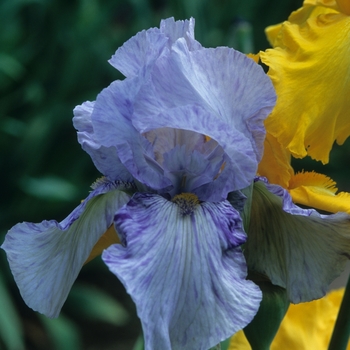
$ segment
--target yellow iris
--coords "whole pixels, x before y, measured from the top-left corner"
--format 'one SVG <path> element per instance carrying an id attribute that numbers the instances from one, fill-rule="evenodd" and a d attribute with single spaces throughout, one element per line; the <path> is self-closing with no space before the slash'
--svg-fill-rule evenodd
<path id="1" fill-rule="evenodd" d="M 302 158 L 307 155 L 326 164 L 329 160 L 329 154 L 335 140 L 341 145 L 350 134 L 350 65 L 348 59 L 350 55 L 350 2 L 346 0 L 305 0 L 302 8 L 292 13 L 287 21 L 267 28 L 266 33 L 273 48 L 260 53 L 261 61 L 270 67 L 268 74 L 272 80 L 278 96 L 276 107 L 266 121 L 267 136 L 265 142 L 264 155 L 258 169 L 259 174 L 268 178 L 270 182 L 288 189 L 295 203 L 301 204 L 334 213 L 340 211 L 350 213 L 350 194 L 342 192 L 338 194 L 334 182 L 324 175 L 306 172 L 295 174 L 290 164 L 291 156 Z"/>
<path id="2" fill-rule="evenodd" d="M 276 107 L 266 121 L 266 127 L 269 133 L 286 149 L 295 157 L 300 158 L 308 155 L 317 160 L 328 163 L 329 153 L 335 140 L 341 145 L 350 134 L 350 120 L 349 116 L 350 106 L 350 66 L 349 61 L 350 51 L 350 6 L 347 0 L 332 1 L 328 0 L 306 0 L 301 8 L 290 15 L 289 19 L 281 24 L 267 28 L 267 36 L 273 48 L 260 53 L 261 61 L 270 67 L 268 73 L 274 84 L 278 97 Z"/>
<path id="3" fill-rule="evenodd" d="M 344 288 L 330 293 L 324 298 L 307 303 L 297 304 L 298 305 L 291 304 L 285 317 L 282 322 L 278 332 L 271 346 L 271 350 L 277 350 L 281 349 L 296 350 L 323 349 L 327 349 L 342 298 L 344 293 Z M 231 338 L 229 350 L 250 350 L 251 348 L 243 332 L 241 331 Z M 350 342 L 347 349 L 350 350 Z"/>

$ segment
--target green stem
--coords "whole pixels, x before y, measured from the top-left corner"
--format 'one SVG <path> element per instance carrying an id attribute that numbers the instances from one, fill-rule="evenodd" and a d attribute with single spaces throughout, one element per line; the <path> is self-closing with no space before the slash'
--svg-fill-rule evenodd
<path id="1" fill-rule="evenodd" d="M 347 285 L 339 311 L 331 339 L 328 350 L 346 350 L 349 341 L 350 333 L 350 276 Z"/>

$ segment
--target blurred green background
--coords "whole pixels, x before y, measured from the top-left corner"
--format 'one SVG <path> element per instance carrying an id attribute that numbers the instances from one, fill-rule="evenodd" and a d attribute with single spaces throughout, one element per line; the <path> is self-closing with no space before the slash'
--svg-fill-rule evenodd
<path id="1" fill-rule="evenodd" d="M 0 239 L 1 243 L 7 230 L 20 221 L 40 222 L 45 219 L 62 220 L 88 193 L 90 184 L 100 175 L 76 140 L 76 133 L 71 123 L 73 107 L 87 100 L 94 100 L 99 91 L 122 76 L 106 62 L 120 45 L 140 30 L 159 25 L 160 19 L 173 16 L 177 19 L 196 18 L 196 38 L 206 47 L 223 45 L 234 47 L 245 52 L 257 52 L 269 46 L 264 34 L 265 26 L 286 20 L 290 12 L 301 6 L 303 0 L 113 0 L 1 0 L 0 5 L 0 139 L 1 154 Z M 98 257 L 84 267 L 58 319 L 50 321 L 25 306 L 9 271 L 5 253 L 0 251 L 0 349 L 18 350 L 25 349 L 73 349 L 115 349 L 122 350 L 133 349 L 141 330 L 133 304 L 120 283 L 107 269 Z M 294 162 L 298 168 L 313 169 L 326 173 L 337 181 L 341 190 L 350 190 L 348 158 L 350 147 L 348 142 L 342 147 L 335 147 L 329 165 L 323 167 L 307 160 Z"/>

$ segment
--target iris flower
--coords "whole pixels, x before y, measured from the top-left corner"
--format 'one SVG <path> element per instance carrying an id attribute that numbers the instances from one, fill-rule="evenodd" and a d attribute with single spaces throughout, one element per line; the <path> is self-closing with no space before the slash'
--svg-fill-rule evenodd
<path id="1" fill-rule="evenodd" d="M 95 182 L 89 196 L 62 222 L 47 221 L 37 224 L 24 222 L 16 225 L 8 233 L 2 247 L 6 252 L 10 266 L 23 298 L 30 307 L 50 317 L 57 317 L 80 270 L 103 234 L 108 229 L 108 238 L 117 232 L 121 244 L 114 244 L 103 252 L 102 258 L 112 272 L 119 278 L 134 301 L 143 327 L 146 349 L 207 349 L 226 339 L 250 322 L 259 308 L 262 293 L 253 282 L 246 280 L 247 269 L 241 246 L 247 239 L 240 213 L 227 199 L 230 192 L 237 208 L 242 208 L 245 198 L 239 191 L 252 183 L 262 154 L 265 131 L 263 122 L 274 106 L 275 94 L 271 81 L 254 61 L 237 51 L 224 47 L 213 49 L 204 48 L 194 38 L 194 20 L 175 22 L 172 18 L 161 22 L 160 29 L 154 28 L 139 33 L 124 44 L 108 62 L 125 75 L 125 80 L 115 81 L 98 95 L 95 102 L 86 102 L 74 109 L 74 125 L 78 132 L 78 140 L 104 177 Z"/>
<path id="2" fill-rule="evenodd" d="M 92 193 L 61 223 L 53 220 L 35 224 L 26 222 L 15 225 L 8 233 L 2 248 L 6 251 L 10 267 L 23 298 L 30 307 L 50 317 L 58 315 L 83 264 L 103 248 L 102 259 L 123 284 L 135 303 L 143 329 L 146 349 L 209 349 L 249 324 L 258 310 L 262 296 L 259 287 L 247 279 L 247 267 L 268 276 L 272 282 L 285 288 L 291 301 L 296 303 L 322 297 L 329 283 L 339 274 L 350 255 L 350 223 L 348 214 L 321 215 L 314 210 L 305 210 L 294 205 L 288 192 L 281 187 L 255 175 L 262 157 L 265 134 L 264 121 L 274 107 L 276 96 L 271 80 L 253 60 L 228 47 L 205 49 L 194 37 L 194 20 L 176 22 L 171 18 L 161 22 L 160 29 L 155 28 L 140 32 L 119 48 L 109 62 L 127 78 L 113 83 L 99 94 L 95 102 L 86 102 L 75 108 L 73 123 L 78 132 L 78 140 L 103 176 L 94 183 Z"/>
<path id="3" fill-rule="evenodd" d="M 349 117 L 350 101 L 348 97 L 350 89 L 350 67 L 348 63 L 349 51 L 350 17 L 350 9 L 348 0 L 327 1 L 323 0 L 305 0 L 303 6 L 289 16 L 288 21 L 266 28 L 267 36 L 273 48 L 260 53 L 261 61 L 269 66 L 268 74 L 273 82 L 278 98 L 275 108 L 265 122 L 267 132 L 263 158 L 257 171 L 271 182 L 287 189 L 296 203 L 330 212 L 350 212 L 350 194 L 345 192 L 337 193 L 336 183 L 327 176 L 313 172 L 302 172 L 295 174 L 290 164 L 291 157 L 302 158 L 307 155 L 328 164 L 330 151 L 335 140 L 341 145 L 350 134 L 350 126 Z"/>
<path id="4" fill-rule="evenodd" d="M 274 83 L 278 97 L 278 101 L 274 110 L 266 121 L 266 126 L 269 131 L 294 157 L 299 158 L 309 155 L 314 159 L 327 163 L 329 159 L 329 153 L 335 140 L 341 145 L 350 134 L 350 120 L 347 115 L 350 108 L 350 101 L 348 94 L 350 87 L 350 67 L 348 63 L 349 52 L 350 16 L 350 8 L 348 0 L 305 0 L 303 6 L 291 14 L 287 22 L 267 28 L 267 36 L 273 48 L 260 53 L 261 60 L 270 67 L 269 74 Z M 322 141 L 318 136 L 323 134 Z"/>

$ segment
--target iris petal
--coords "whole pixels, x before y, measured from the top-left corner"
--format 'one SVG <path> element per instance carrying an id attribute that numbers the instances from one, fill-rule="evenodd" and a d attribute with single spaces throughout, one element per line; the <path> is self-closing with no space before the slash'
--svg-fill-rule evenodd
<path id="1" fill-rule="evenodd" d="M 232 135 L 237 132 L 243 135 L 250 143 L 254 150 L 256 159 L 260 161 L 262 154 L 262 148 L 265 132 L 263 121 L 272 109 L 275 102 L 275 94 L 271 83 L 260 67 L 244 55 L 232 49 L 227 48 L 205 49 L 190 51 L 187 46 L 185 40 L 179 39 L 173 46 L 170 55 L 164 55 L 157 60 L 152 72 L 152 80 L 148 81 L 140 92 L 138 104 L 135 108 L 134 126 L 141 132 L 165 126 L 195 131 L 214 138 L 220 145 L 229 143 L 229 139 L 219 135 L 213 134 L 211 128 L 216 122 L 226 126 Z M 188 123 L 190 119 L 178 121 L 174 116 L 170 117 L 166 126 L 161 118 L 156 118 L 167 110 L 184 107 L 189 105 L 200 106 L 212 115 L 212 125 L 201 125 L 195 130 Z"/>
<path id="2" fill-rule="evenodd" d="M 184 40 L 179 39 L 173 46 L 169 54 L 161 56 L 154 65 L 150 80 L 145 83 L 140 90 L 134 112 L 133 119 L 133 125 L 142 133 L 159 128 L 165 127 L 189 130 L 208 136 L 218 142 L 228 156 L 232 175 L 228 182 L 232 186 L 227 192 L 248 186 L 256 174 L 257 162 L 261 159 L 265 130 L 263 121 L 272 109 L 275 101 L 275 95 L 271 83 L 260 67 L 244 55 L 228 48 L 204 49 L 190 52 Z M 223 197 L 228 194 L 224 192 Z"/>
<path id="3" fill-rule="evenodd" d="M 91 117 L 94 108 L 95 102 L 86 101 L 81 105 L 75 107 L 74 112 L 73 124 L 77 130 L 78 140 L 84 150 L 89 154 L 97 169 L 105 176 L 113 181 L 117 180 L 127 182 L 132 182 L 132 177 L 120 160 L 118 156 L 116 148 L 114 146 L 106 147 L 102 146 L 95 137 Z"/>
<path id="4" fill-rule="evenodd" d="M 15 225 L 7 234 L 2 247 L 6 252 L 10 267 L 21 294 L 27 305 L 49 317 L 57 317 L 79 272 L 95 244 L 112 223 L 115 212 L 129 200 L 129 196 L 108 183 L 97 188 L 64 220 L 60 224 L 56 221 L 46 221 L 36 224 L 26 222 Z"/>
<path id="5" fill-rule="evenodd" d="M 100 93 L 96 100 L 93 113 L 91 117 L 94 131 L 94 137 L 99 144 L 107 148 L 111 147 L 115 147 L 118 153 L 118 157 L 131 175 L 137 180 L 153 189 L 162 189 L 171 186 L 171 182 L 164 176 L 162 169 L 156 161 L 154 155 L 150 142 L 135 129 L 131 120 L 133 113 L 133 104 L 143 79 L 134 78 L 114 82 Z"/>
<path id="6" fill-rule="evenodd" d="M 350 215 L 350 194 L 346 192 L 341 192 L 336 194 L 337 190 L 335 182 L 325 175 L 312 172 L 302 172 L 294 175 L 291 179 L 288 190 L 294 202 L 311 207 L 326 211 L 333 213 L 340 212 L 346 212 Z"/>
<path id="7" fill-rule="evenodd" d="M 349 117 L 350 101 L 348 94 L 350 87 L 349 77 L 350 73 L 349 57 L 350 17 L 336 10 L 337 6 L 336 1 L 306 1 L 303 7 L 291 14 L 288 20 L 281 25 L 266 29 L 273 48 L 260 53 L 261 61 L 270 67 L 268 73 L 274 84 L 278 97 L 276 106 L 272 113 L 266 120 L 266 129 L 285 147 L 298 159 L 307 155 L 326 164 L 329 159 L 329 153 L 335 140 L 339 145 L 343 143 L 350 133 L 350 121 Z M 334 4 L 330 8 L 324 4 Z M 337 3 L 342 4 L 343 0 Z"/>
<path id="8" fill-rule="evenodd" d="M 350 257 L 350 216 L 344 213 L 332 215 L 321 215 L 312 209 L 306 210 L 294 205 L 287 191 L 278 186 L 258 181 L 254 187 L 251 215 L 245 254 L 249 268 L 267 275 L 273 283 L 285 288 L 291 301 L 297 303 L 320 298 L 325 295 L 328 286 L 343 270 L 347 261 Z"/>
<path id="9" fill-rule="evenodd" d="M 109 61 L 110 64 L 117 69 L 127 77 L 132 77 L 144 74 L 148 71 L 165 49 L 170 47 L 177 39 L 183 37 L 186 39 L 188 46 L 194 49 L 198 49 L 202 47 L 194 38 L 194 26 L 195 22 L 193 18 L 183 21 L 175 21 L 174 18 L 170 18 L 161 21 L 160 28 L 152 28 L 148 30 L 143 30 L 130 39 L 119 48 Z"/>
<path id="10" fill-rule="evenodd" d="M 277 139 L 268 132 L 267 131 L 266 138 L 264 144 L 264 151 L 262 159 L 258 166 L 258 172 L 260 176 L 266 177 L 269 181 L 271 183 L 279 185 L 287 189 L 291 178 L 294 174 L 294 171 L 290 163 L 291 159 L 291 155 L 289 151 L 280 144 Z"/>
<path id="11" fill-rule="evenodd" d="M 194 208 L 192 214 L 186 215 L 178 205 L 157 195 L 135 194 L 128 204 L 118 211 L 115 218 L 117 231 L 121 236 L 121 240 L 126 246 L 116 245 L 112 246 L 103 253 L 103 259 L 112 271 L 123 283 L 137 305 L 138 314 L 142 322 L 146 345 L 146 349 L 208 349 L 228 337 L 251 321 L 258 309 L 261 298 L 261 293 L 258 287 L 246 279 L 246 270 L 245 261 L 239 246 L 246 240 L 239 215 L 227 201 L 216 203 L 201 203 Z"/>

